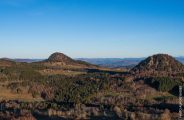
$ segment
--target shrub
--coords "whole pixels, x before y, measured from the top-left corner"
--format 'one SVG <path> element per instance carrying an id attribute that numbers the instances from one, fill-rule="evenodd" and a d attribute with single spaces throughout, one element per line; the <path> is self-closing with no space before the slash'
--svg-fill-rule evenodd
<path id="1" fill-rule="evenodd" d="M 172 78 L 166 77 L 158 77 L 156 78 L 151 78 L 151 80 L 149 79 L 151 82 L 148 84 L 150 84 L 158 90 L 160 91 L 167 92 L 171 90 L 177 85 L 181 84 L 182 83 L 178 80 Z"/>

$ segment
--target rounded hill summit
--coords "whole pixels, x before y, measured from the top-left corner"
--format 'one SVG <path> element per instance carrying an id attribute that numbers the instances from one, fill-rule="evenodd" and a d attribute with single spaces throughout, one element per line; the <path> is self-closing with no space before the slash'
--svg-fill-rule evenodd
<path id="1" fill-rule="evenodd" d="M 184 71 L 184 65 L 171 56 L 167 54 L 157 54 L 152 56 L 151 56 L 147 58 L 141 62 L 130 71 L 135 72 L 141 72 L 154 71 L 158 71 L 173 72 L 180 72 Z"/>

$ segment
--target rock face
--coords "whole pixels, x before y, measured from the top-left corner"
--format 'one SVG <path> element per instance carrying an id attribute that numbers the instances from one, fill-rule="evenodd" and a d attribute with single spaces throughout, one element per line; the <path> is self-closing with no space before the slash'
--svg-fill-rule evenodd
<path id="1" fill-rule="evenodd" d="M 171 56 L 166 54 L 157 54 L 152 56 L 151 56 L 147 58 L 141 62 L 130 71 L 133 72 L 146 72 L 150 71 L 155 72 L 163 72 L 161 71 L 168 72 L 183 72 L 184 70 L 184 65 Z"/>

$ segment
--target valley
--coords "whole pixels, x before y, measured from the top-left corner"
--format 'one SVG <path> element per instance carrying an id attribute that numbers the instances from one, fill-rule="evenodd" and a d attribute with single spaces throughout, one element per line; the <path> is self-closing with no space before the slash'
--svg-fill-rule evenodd
<path id="1" fill-rule="evenodd" d="M 147 58 L 131 69 L 119 69 L 103 67 L 71 58 L 62 53 L 55 52 L 48 59 L 29 63 L 25 62 L 16 62 L 9 59 L 1 59 L 0 62 L 0 119 L 7 120 L 11 119 L 14 120 L 20 119 L 33 120 L 45 120 L 56 119 L 60 120 L 71 119 L 95 119 L 99 120 L 104 119 L 111 119 L 146 120 L 150 119 L 165 120 L 175 120 L 178 116 L 178 102 L 179 86 L 183 86 L 184 78 L 184 65 L 171 56 L 164 54 L 159 54 L 151 56 Z"/>

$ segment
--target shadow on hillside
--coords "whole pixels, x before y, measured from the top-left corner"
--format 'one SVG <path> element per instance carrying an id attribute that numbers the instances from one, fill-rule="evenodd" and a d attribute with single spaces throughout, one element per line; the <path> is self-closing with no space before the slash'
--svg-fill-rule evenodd
<path id="1" fill-rule="evenodd" d="M 163 110 L 168 109 L 172 112 L 178 112 L 179 108 L 179 106 L 180 105 L 176 104 L 162 103 L 160 104 L 156 104 L 152 105 L 153 108 L 162 109 Z"/>
<path id="2" fill-rule="evenodd" d="M 34 113 L 33 115 L 36 119 L 37 120 L 71 120 L 73 119 L 68 119 L 61 117 L 55 116 L 41 115 Z"/>
<path id="3" fill-rule="evenodd" d="M 123 120 L 121 119 L 116 117 L 112 117 L 100 116 L 92 116 L 88 119 L 91 120 Z"/>
<path id="4" fill-rule="evenodd" d="M 125 72 L 121 71 L 123 72 L 117 71 L 109 71 L 105 70 L 93 69 L 86 69 L 84 70 L 88 73 L 107 73 L 112 75 L 117 74 L 128 74 L 128 72 Z"/>

